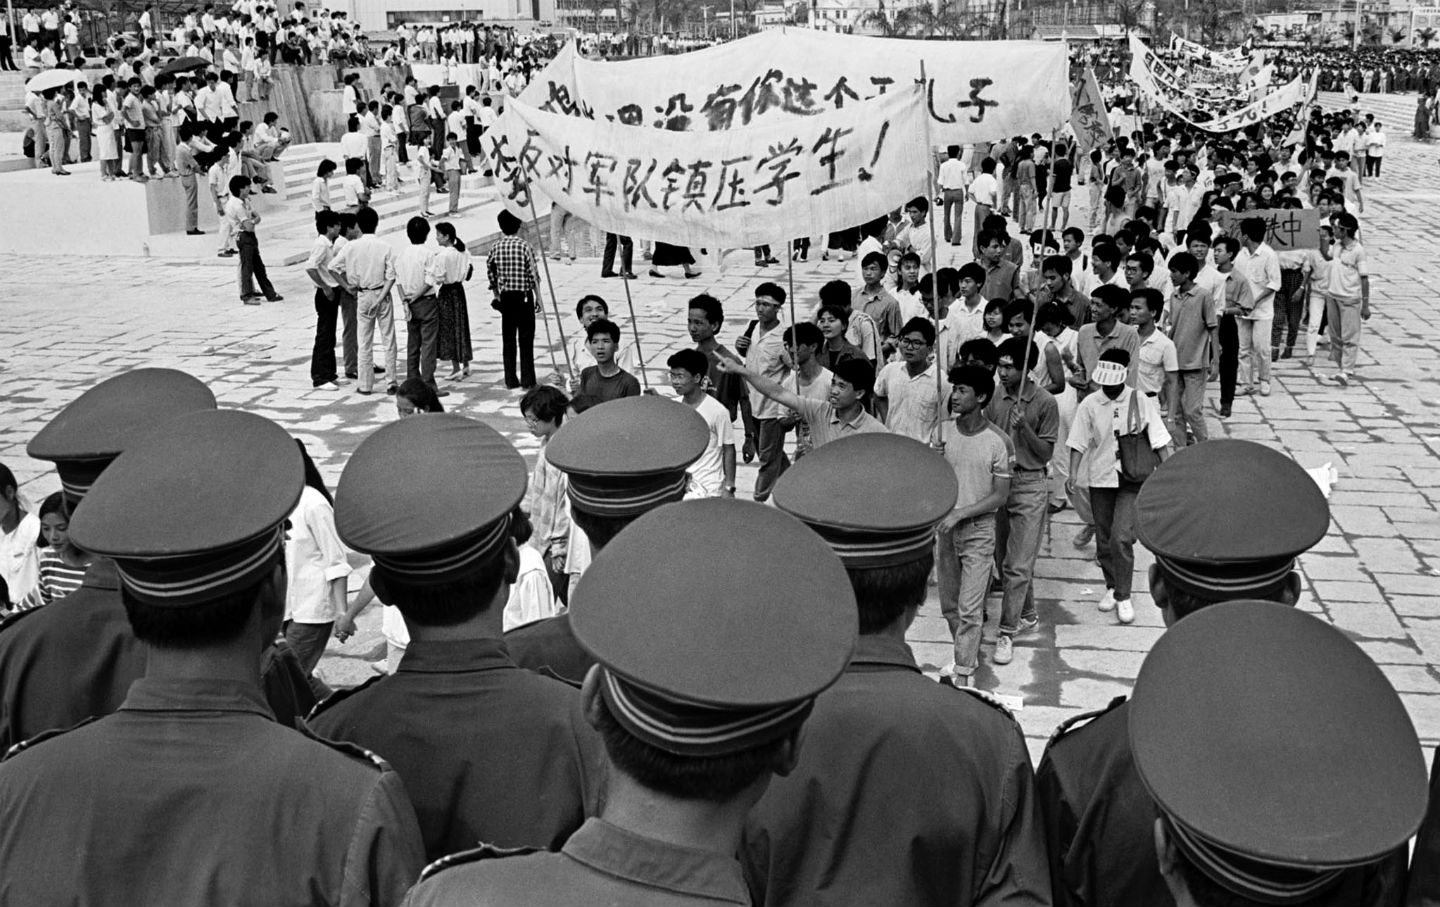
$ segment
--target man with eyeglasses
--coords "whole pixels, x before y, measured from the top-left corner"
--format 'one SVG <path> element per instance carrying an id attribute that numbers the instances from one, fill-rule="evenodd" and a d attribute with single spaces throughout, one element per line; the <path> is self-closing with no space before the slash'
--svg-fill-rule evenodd
<path id="1" fill-rule="evenodd" d="M 912 318 L 902 327 L 898 342 L 899 359 L 885 365 L 877 378 L 875 387 L 876 413 L 890 431 L 928 444 L 934 442 L 940 419 L 940 393 L 935 369 L 940 366 L 930 361 L 936 333 L 933 324 L 924 318 Z"/>
<path id="2" fill-rule="evenodd" d="M 996 548 L 1004 587 L 1001 618 L 993 662 L 998 665 L 1009 664 L 1013 657 L 1013 637 L 1039 627 L 1032 586 L 1034 566 L 1040 547 L 1048 501 L 1047 469 L 1059 432 L 1059 408 L 1052 393 L 1023 377 L 1035 368 L 1039 360 L 1039 349 L 1024 337 L 1011 337 L 999 345 L 997 373 L 1000 387 L 985 409 L 987 418 L 1005 432 L 1012 442 L 1015 458 L 1006 503 L 996 514 Z"/>
<path id="3" fill-rule="evenodd" d="M 755 291 L 756 322 L 736 341 L 735 350 L 744 356 L 744 369 L 770 382 L 780 381 L 786 372 L 780 314 L 786 298 L 785 290 L 770 281 L 758 285 Z M 782 407 L 776 400 L 762 393 L 752 381 L 749 396 L 752 414 L 756 424 L 756 442 L 759 471 L 753 493 L 754 500 L 762 503 L 768 499 L 776 481 L 790 464 L 784 450 L 785 427 L 781 421 Z"/>

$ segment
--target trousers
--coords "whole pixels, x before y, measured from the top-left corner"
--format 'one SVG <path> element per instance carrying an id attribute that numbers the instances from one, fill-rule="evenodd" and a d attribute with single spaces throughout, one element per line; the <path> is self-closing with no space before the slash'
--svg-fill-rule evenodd
<path id="1" fill-rule="evenodd" d="M 360 289 L 356 305 L 356 315 L 358 334 L 358 390 L 369 393 L 373 388 L 374 376 L 373 345 L 375 332 L 378 327 L 385 357 L 386 374 L 393 380 L 395 373 L 397 350 L 393 314 L 393 303 L 388 295 L 382 295 L 379 289 Z"/>
<path id="2" fill-rule="evenodd" d="M 1235 394 L 1239 361 L 1239 338 L 1236 315 L 1226 313 L 1220 317 L 1218 328 L 1218 337 L 1220 350 L 1218 365 L 1221 392 L 1220 401 L 1222 408 L 1232 405 Z"/>
<path id="3" fill-rule="evenodd" d="M 1175 428 L 1173 435 L 1177 446 L 1182 447 L 1190 443 L 1189 438 L 1198 443 L 1208 440 L 1208 430 L 1203 412 L 1207 374 L 1207 369 L 1188 369 L 1179 371 L 1178 378 L 1180 400 L 1173 417 Z"/>
<path id="4" fill-rule="evenodd" d="M 185 222 L 187 231 L 198 229 L 198 182 L 195 173 L 187 173 L 180 177 L 181 186 L 185 194 L 186 204 Z"/>
<path id="5" fill-rule="evenodd" d="M 1343 373 L 1351 373 L 1356 369 L 1363 322 L 1361 318 L 1362 300 L 1357 298 L 1327 296 L 1328 335 L 1330 343 L 1330 357 Z"/>
<path id="6" fill-rule="evenodd" d="M 1306 304 L 1304 280 L 1299 268 L 1282 270 L 1282 287 L 1275 297 L 1271 343 L 1272 351 L 1282 348 L 1288 349 L 1295 347 L 1300 325 L 1304 317 Z"/>
<path id="7" fill-rule="evenodd" d="M 338 302 L 342 328 L 342 337 L 341 341 L 344 373 L 348 377 L 353 378 L 357 377 L 357 333 L 356 296 L 341 289 Z"/>
<path id="8" fill-rule="evenodd" d="M 407 323 L 407 378 L 419 376 L 431 388 L 436 388 L 434 376 L 438 354 L 439 310 L 438 298 L 433 294 L 409 302 L 410 317 Z"/>
<path id="9" fill-rule="evenodd" d="M 965 193 L 963 189 L 944 189 L 943 194 L 943 218 L 944 240 L 954 245 L 959 245 L 963 238 L 963 229 L 964 203 Z"/>
<path id="10" fill-rule="evenodd" d="M 253 231 L 241 231 L 236 239 L 239 255 L 239 280 L 240 294 L 242 299 L 255 295 L 256 284 L 267 298 L 273 298 L 276 294 L 274 288 L 269 279 L 265 264 L 260 254 L 257 237 Z"/>
<path id="11" fill-rule="evenodd" d="M 334 381 L 338 377 L 335 353 L 336 326 L 339 309 L 340 289 L 325 290 L 316 287 L 314 303 L 317 318 L 315 339 L 310 370 L 312 385 L 317 387 L 328 382 Z"/>
<path id="12" fill-rule="evenodd" d="M 759 462 L 759 470 L 753 492 L 754 500 L 763 502 L 768 499 L 777 481 L 790 464 L 784 449 L 786 428 L 779 418 L 756 418 L 755 422 L 756 426 L 756 455 Z"/>
<path id="13" fill-rule="evenodd" d="M 614 264 L 617 246 L 620 254 L 621 273 L 631 273 L 633 263 L 633 239 L 628 236 L 622 236 L 607 232 L 603 252 L 601 273 L 603 277 L 615 273 Z"/>
<path id="14" fill-rule="evenodd" d="M 534 342 L 536 323 L 533 295 L 528 291 L 502 291 L 499 298 L 502 324 L 502 359 L 507 387 L 530 387 L 536 384 L 534 365 Z M 519 362 L 519 368 L 517 377 L 517 353 Z"/>
<path id="15" fill-rule="evenodd" d="M 1033 593 L 1033 569 L 1040 550 L 1049 496 L 1047 479 L 1043 470 L 1029 471 L 1016 470 L 1011 481 L 1009 497 L 996 516 L 996 552 L 1003 552 L 1002 579 L 1004 590 L 1000 628 L 1001 634 L 1012 635 L 1018 630 L 1020 621 L 1037 619 Z"/>
<path id="16" fill-rule="evenodd" d="M 1268 382 L 1270 378 L 1272 349 L 1270 344 L 1273 320 L 1272 316 L 1237 318 L 1237 329 L 1239 340 L 1239 377 L 1245 386 L 1253 386 L 1261 382 Z"/>
<path id="17" fill-rule="evenodd" d="M 989 586 L 996 539 L 995 516 L 993 512 L 963 520 L 950 532 L 940 532 L 937 537 L 936 565 L 941 609 L 954 641 L 955 674 L 962 676 L 972 676 L 978 667 L 984 620 L 984 605 Z"/>
<path id="18" fill-rule="evenodd" d="M 1135 527 L 1135 500 L 1142 485 L 1121 481 L 1118 488 L 1089 487 L 1089 491 L 1094 519 L 1098 556 L 1107 589 L 1112 590 L 1116 600 L 1129 599 L 1133 587 Z"/>

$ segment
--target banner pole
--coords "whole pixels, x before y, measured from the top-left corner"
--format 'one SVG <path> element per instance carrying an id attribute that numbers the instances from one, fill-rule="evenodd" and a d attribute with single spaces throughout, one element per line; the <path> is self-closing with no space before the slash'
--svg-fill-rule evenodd
<path id="1" fill-rule="evenodd" d="M 937 407 L 935 431 L 931 447 L 943 451 L 944 447 L 943 434 L 938 430 L 948 414 L 941 412 L 942 408 L 947 408 L 944 386 L 947 356 L 942 356 L 939 341 L 941 334 L 941 323 L 939 307 L 940 291 L 938 273 L 938 247 L 935 223 L 936 217 L 945 210 L 936 211 L 932 205 L 929 220 L 929 229 L 931 244 L 930 266 L 932 285 L 932 303 L 931 308 L 936 340 L 936 373 Z M 926 116 L 925 138 L 929 176 L 929 188 L 932 200 L 939 189 L 930 117 Z M 921 91 L 928 91 L 928 83 L 924 58 L 920 62 Z M 956 228 L 963 224 L 963 206 Z"/>
<path id="2" fill-rule="evenodd" d="M 552 368 L 557 376 L 561 374 L 559 368 L 554 351 L 554 343 L 549 324 L 549 315 L 546 311 L 542 301 L 537 307 L 539 308 L 545 331 L 549 356 L 552 364 Z M 566 354 L 568 362 L 568 350 Z"/>
<path id="3" fill-rule="evenodd" d="M 518 160 L 516 164 L 517 171 L 525 181 L 525 189 L 537 243 L 541 251 L 540 257 L 544 271 L 552 308 L 557 322 L 556 330 L 560 339 L 562 353 L 564 357 L 571 385 L 573 386 L 577 378 L 569 356 L 568 343 L 563 330 L 563 325 L 554 288 L 542 234 L 538 221 L 538 215 L 534 200 L 533 186 Z M 554 206 L 550 216 L 554 217 Z M 548 337 L 548 319 L 547 321 L 547 339 Z"/>
<path id="4" fill-rule="evenodd" d="M 646 363 L 641 346 L 640 336 L 638 330 L 638 320 L 633 304 L 630 287 L 630 281 L 627 270 L 622 269 L 621 275 L 635 344 L 638 367 L 643 390 L 648 393 L 650 389 L 648 383 L 648 379 L 646 375 Z"/>
<path id="5" fill-rule="evenodd" d="M 793 260 L 794 256 L 791 241 L 787 239 L 786 244 L 787 258 L 788 298 L 790 314 L 792 343 L 792 349 L 798 348 L 798 337 L 795 329 L 797 325 L 793 271 Z M 798 361 L 791 360 L 792 370 L 794 377 L 795 391 L 798 397 L 801 393 L 800 382 L 800 372 Z"/>

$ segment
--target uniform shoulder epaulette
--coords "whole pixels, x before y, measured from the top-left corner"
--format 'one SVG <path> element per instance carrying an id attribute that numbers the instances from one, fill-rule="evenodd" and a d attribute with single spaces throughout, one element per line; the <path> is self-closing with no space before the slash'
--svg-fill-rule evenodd
<path id="1" fill-rule="evenodd" d="M 481 844 L 480 846 L 448 855 L 434 861 L 425 867 L 420 876 L 420 881 L 424 881 L 445 870 L 457 866 L 485 860 L 524 855 L 541 852 L 541 848 L 529 847 L 507 848 L 489 844 Z"/>
<path id="2" fill-rule="evenodd" d="M 356 759 L 370 764 L 380 771 L 391 771 L 392 767 L 382 757 L 362 746 L 348 741 L 340 741 L 329 739 L 318 734 L 303 721 L 297 721 L 296 726 L 299 731 L 311 739 L 323 744 L 330 748 Z"/>
<path id="3" fill-rule="evenodd" d="M 1069 732 L 1105 714 L 1123 704 L 1127 701 L 1127 697 L 1123 695 L 1113 698 L 1107 706 L 1101 709 L 1080 713 L 1062 722 L 1051 735 L 1046 744 L 1047 748 L 1051 746 Z"/>
<path id="4" fill-rule="evenodd" d="M 544 677 L 556 680 L 574 689 L 580 689 L 583 685 L 561 675 L 547 665 L 543 665 L 538 667 L 523 669 Z"/>
<path id="5" fill-rule="evenodd" d="M 102 716 L 92 716 L 68 728 L 54 729 L 46 731 L 12 745 L 0 758 L 0 762 L 8 760 L 34 746 L 73 731 L 97 720 Z"/>
<path id="6" fill-rule="evenodd" d="M 312 720 L 331 707 L 376 683 L 389 677 L 389 674 L 378 674 L 351 688 L 335 690 L 328 696 L 316 704 L 305 717 L 306 722 Z"/>
<path id="7" fill-rule="evenodd" d="M 4 631 L 22 619 L 31 615 L 40 613 L 42 607 L 35 607 L 24 610 L 13 612 L 0 620 L 0 632 Z"/>
<path id="8" fill-rule="evenodd" d="M 945 682 L 944 685 L 971 695 L 1000 712 L 1013 721 L 1018 721 L 1012 710 L 998 697 L 990 692 L 976 687 L 966 686 L 956 686 Z"/>

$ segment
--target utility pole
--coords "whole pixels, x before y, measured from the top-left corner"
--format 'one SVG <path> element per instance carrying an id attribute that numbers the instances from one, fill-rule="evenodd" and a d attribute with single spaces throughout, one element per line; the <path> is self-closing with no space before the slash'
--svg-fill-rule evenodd
<path id="1" fill-rule="evenodd" d="M 1356 0 L 1356 19 L 1355 26 L 1352 37 L 1352 52 L 1358 51 L 1363 20 L 1362 5 L 1362 0 Z"/>
<path id="2" fill-rule="evenodd" d="M 736 25 L 734 0 L 730 0 L 730 36 L 733 41 L 736 37 Z"/>

